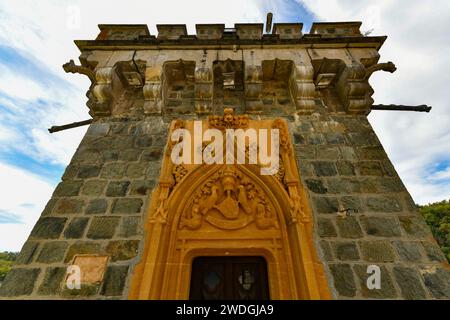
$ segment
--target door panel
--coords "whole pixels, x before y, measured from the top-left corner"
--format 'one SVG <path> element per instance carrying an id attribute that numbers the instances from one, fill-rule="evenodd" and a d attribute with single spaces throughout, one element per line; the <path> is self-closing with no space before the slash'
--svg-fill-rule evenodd
<path id="1" fill-rule="evenodd" d="M 194 260 L 192 267 L 190 290 L 190 299 L 199 300 L 220 300 L 224 299 L 233 300 L 269 300 L 268 278 L 266 260 L 261 257 L 238 257 L 199 257 Z"/>

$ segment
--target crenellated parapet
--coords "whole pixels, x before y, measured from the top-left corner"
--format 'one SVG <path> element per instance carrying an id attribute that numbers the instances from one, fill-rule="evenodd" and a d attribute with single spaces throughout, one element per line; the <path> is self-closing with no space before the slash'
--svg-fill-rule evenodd
<path id="1" fill-rule="evenodd" d="M 361 35 L 359 22 L 328 23 L 314 23 L 309 33 L 302 33 L 303 23 L 274 23 L 270 35 L 263 32 L 263 24 L 255 23 L 235 24 L 233 28 L 225 28 L 225 24 L 199 24 L 195 26 L 196 34 L 190 35 L 183 24 L 157 24 L 157 36 L 151 35 L 146 25 L 99 25 L 100 33 L 95 40 L 75 41 L 82 52 L 80 57 L 81 65 L 77 66 L 72 62 L 65 64 L 65 71 L 87 75 L 93 84 L 87 94 L 90 114 L 95 117 L 124 114 L 162 115 L 187 114 L 198 116 L 220 111 L 225 107 L 231 107 L 241 112 L 265 115 L 281 114 L 290 115 L 294 114 L 305 115 L 317 112 L 331 112 L 357 114 L 368 114 L 373 101 L 371 97 L 373 90 L 368 83 L 371 73 L 380 70 L 395 71 L 391 64 L 378 64 L 379 56 L 378 51 L 386 37 L 370 37 Z"/>

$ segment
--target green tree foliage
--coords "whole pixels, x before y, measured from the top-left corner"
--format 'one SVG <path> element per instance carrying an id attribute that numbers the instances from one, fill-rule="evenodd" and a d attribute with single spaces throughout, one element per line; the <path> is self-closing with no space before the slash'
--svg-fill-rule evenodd
<path id="1" fill-rule="evenodd" d="M 6 275 L 11 269 L 13 263 L 16 259 L 18 255 L 18 253 L 14 252 L 0 252 L 0 282 L 3 281 L 6 276 Z"/>
<path id="2" fill-rule="evenodd" d="M 423 206 L 419 206 L 419 210 L 426 222 L 430 227 L 435 238 L 445 254 L 448 261 L 450 262 L 450 200 L 445 200 L 443 201 L 429 204 Z"/>

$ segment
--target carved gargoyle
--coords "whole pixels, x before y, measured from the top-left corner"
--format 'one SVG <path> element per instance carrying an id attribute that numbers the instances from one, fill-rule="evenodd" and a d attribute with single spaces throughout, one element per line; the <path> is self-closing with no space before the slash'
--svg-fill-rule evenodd
<path id="1" fill-rule="evenodd" d="M 366 67 L 365 79 L 368 80 L 373 73 L 377 71 L 384 71 L 392 73 L 396 71 L 397 69 L 394 63 L 390 61 L 386 63 L 379 63 L 374 65 L 367 68 Z"/>
<path id="2" fill-rule="evenodd" d="M 95 83 L 95 76 L 94 71 L 87 67 L 80 66 L 75 64 L 73 59 L 66 63 L 62 66 L 65 72 L 68 73 L 77 73 L 85 75 L 90 79 L 91 83 Z"/>

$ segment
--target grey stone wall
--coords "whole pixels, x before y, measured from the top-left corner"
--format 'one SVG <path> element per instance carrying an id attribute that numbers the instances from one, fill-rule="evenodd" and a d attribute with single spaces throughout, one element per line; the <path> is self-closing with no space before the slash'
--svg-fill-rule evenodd
<path id="1" fill-rule="evenodd" d="M 416 209 L 414 203 L 391 163 L 366 117 L 362 116 L 316 114 L 309 116 L 303 116 L 290 123 L 290 127 L 302 180 L 308 191 L 314 215 L 315 240 L 335 298 L 344 299 L 356 298 L 361 299 L 371 298 L 380 299 L 450 299 L 450 272 L 444 256 L 434 240 L 430 230 Z M 371 275 L 366 273 L 368 265 L 378 265 L 381 270 L 381 289 L 368 290 L 366 280 Z M 343 209 L 350 209 L 350 215 L 343 217 L 336 213 Z"/>
<path id="2" fill-rule="evenodd" d="M 423 220 L 417 212 L 413 201 L 402 183 L 365 116 L 317 114 L 309 116 L 286 117 L 289 123 L 302 181 L 309 194 L 309 201 L 313 210 L 315 241 L 328 278 L 333 297 L 340 299 L 446 299 L 450 298 L 450 273 L 444 257 Z M 24 246 L 16 263 L 0 288 L 0 297 L 10 299 L 54 299 L 79 298 L 126 299 L 133 268 L 139 261 L 144 242 L 144 222 L 150 192 L 156 185 L 169 126 L 161 117 L 126 117 L 122 118 L 105 118 L 91 125 L 40 218 Z M 75 254 L 108 254 L 110 258 L 102 285 L 83 287 L 79 290 L 68 290 L 63 287 L 66 269 Z M 368 264 L 381 267 L 381 290 L 369 290 L 366 286 Z M 351 209 L 345 218 L 338 215 L 338 210 Z"/>
<path id="3" fill-rule="evenodd" d="M 0 296 L 7 299 L 104 298 L 126 298 L 131 273 L 135 265 L 139 260 L 139 253 L 143 248 L 143 228 L 146 204 L 149 200 L 149 194 L 157 182 L 164 148 L 167 139 L 168 125 L 159 117 L 143 119 L 134 118 L 111 119 L 105 118 L 90 125 L 88 130 L 42 214 L 21 251 L 16 263 L 0 288 Z M 97 286 L 89 286 L 76 290 L 63 289 L 66 269 L 75 254 L 91 254 L 110 255 L 103 283 Z"/>

